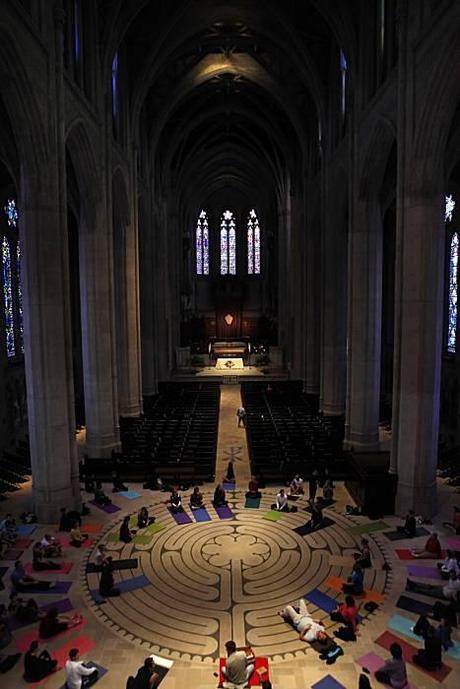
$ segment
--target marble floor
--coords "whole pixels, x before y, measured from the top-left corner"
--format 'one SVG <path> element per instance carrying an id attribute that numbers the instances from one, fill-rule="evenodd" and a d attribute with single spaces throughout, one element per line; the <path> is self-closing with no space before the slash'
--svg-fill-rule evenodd
<path id="1" fill-rule="evenodd" d="M 311 647 L 300 641 L 297 635 L 276 613 L 314 588 L 338 599 L 336 578 L 348 576 L 351 556 L 361 539 L 356 526 L 370 524 L 365 517 L 345 517 L 344 508 L 351 501 L 342 483 L 336 486 L 336 503 L 324 512 L 332 523 L 325 529 L 304 536 L 296 531 L 308 519 L 303 498 L 295 503 L 299 510 L 274 521 L 268 518 L 278 487 L 265 488 L 259 507 L 245 507 L 245 490 L 250 476 L 245 429 L 237 427 L 236 410 L 241 401 L 239 385 L 223 385 L 222 389 L 216 471 L 217 481 L 223 478 L 228 461 L 233 461 L 236 478 L 235 489 L 226 491 L 230 512 L 220 516 L 210 503 L 214 485 L 204 485 L 206 511 L 198 523 L 184 499 L 188 523 L 178 524 L 165 505 L 167 495 L 129 485 L 139 495 L 113 495 L 113 502 L 120 510 L 110 515 L 95 507 L 83 523 L 90 524 L 91 545 L 80 551 L 67 548 L 64 559 L 73 563 L 69 574 L 59 574 L 58 580 L 72 582 L 66 597 L 85 617 L 85 626 L 45 644 L 51 652 L 71 642 L 76 646 L 83 640 L 91 650 L 85 656 L 110 670 L 96 686 L 124 689 L 127 678 L 151 652 L 174 663 L 161 685 L 165 689 L 210 689 L 216 685 L 217 660 L 227 640 L 233 638 L 238 645 L 252 645 L 257 655 L 268 658 L 273 689 L 308 689 L 328 674 L 347 689 L 357 688 L 359 671 L 356 659 L 371 651 L 386 659 L 389 653 L 374 642 L 388 627 L 389 620 L 396 613 L 412 617 L 394 606 L 404 588 L 408 563 L 397 559 L 394 549 L 422 544 L 424 540 L 391 542 L 383 535 L 387 527 L 369 533 L 374 567 L 366 571 L 365 586 L 379 603 L 378 611 L 370 615 L 360 606 L 364 616 L 357 642 L 342 644 L 345 654 L 328 667 Z M 98 586 L 98 574 L 86 573 L 98 543 L 105 543 L 114 559 L 137 559 L 138 567 L 115 572 L 116 582 L 133 589 L 99 604 L 90 592 Z M 143 504 L 156 519 L 154 527 L 140 532 L 131 544 L 119 543 L 117 537 L 122 517 L 135 514 Z M 459 495 L 440 481 L 441 511 L 435 527 L 443 539 L 449 536 L 439 524 L 448 517 Z M 1 512 L 19 514 L 30 501 L 30 484 L 3 503 Z M 412 688 L 433 689 L 440 683 L 411 665 L 408 670 Z M 445 655 L 445 663 L 452 669 L 442 684 L 449 689 L 460 685 L 460 660 Z M 2 678 L 2 687 L 12 688 L 24 685 L 21 662 Z M 311 604 L 310 609 L 332 635 L 337 627 L 323 610 Z M 14 641 L 1 652 L 2 656 L 12 652 L 33 627 L 14 632 Z M 63 685 L 63 672 L 56 673 L 40 686 L 55 689 Z M 40 605 L 63 598 L 53 594 L 36 594 Z M 7 587 L 0 594 L 1 602 L 8 601 L 8 573 L 3 577 Z M 46 529 L 41 524 L 30 537 L 39 539 Z M 31 561 L 31 545 L 27 546 L 21 559 Z M 388 531 L 400 521 L 393 517 L 387 517 Z M 391 571 L 382 570 L 383 561 L 391 562 Z M 420 642 L 406 639 L 419 648 Z M 1 567 L 12 566 L 7 560 Z M 412 596 L 430 602 L 426 597 Z"/>

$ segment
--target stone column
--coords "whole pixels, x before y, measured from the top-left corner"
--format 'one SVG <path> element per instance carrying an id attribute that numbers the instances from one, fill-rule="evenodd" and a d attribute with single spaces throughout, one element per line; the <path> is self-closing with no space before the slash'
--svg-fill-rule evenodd
<path id="1" fill-rule="evenodd" d="M 348 446 L 357 449 L 373 450 L 379 448 L 379 435 L 378 431 L 379 411 L 381 351 L 382 273 L 382 224 L 377 199 L 358 200 L 355 205 L 353 226 L 349 234 L 350 251 L 348 291 L 349 324 L 348 337 L 347 421 L 345 432 L 345 440 Z"/>
<path id="2" fill-rule="evenodd" d="M 289 201 L 287 201 L 286 207 L 279 210 L 278 217 L 278 325 L 278 346 L 282 347 L 284 364 L 287 368 L 290 364 L 289 347 L 288 343 L 291 306 L 289 300 L 288 272 L 289 258 L 289 251 L 291 244 L 291 234 L 290 211 Z"/>
<path id="3" fill-rule="evenodd" d="M 291 230 L 292 236 L 292 242 L 290 254 L 289 273 L 289 289 L 292 296 L 289 300 L 291 307 L 291 318 L 292 328 L 287 339 L 287 345 L 290 351 L 291 373 L 293 378 L 304 380 L 305 376 L 305 275 L 306 268 L 305 261 L 305 229 L 302 200 L 298 198 L 293 198 L 291 204 L 292 226 Z"/>
<path id="4" fill-rule="evenodd" d="M 153 252 L 154 244 L 153 229 L 148 210 L 148 204 L 142 196 L 139 203 L 140 265 L 140 293 L 141 327 L 142 373 L 142 391 L 144 396 L 156 394 L 157 390 L 157 383 L 155 367 L 154 308 L 154 257 Z"/>
<path id="5" fill-rule="evenodd" d="M 401 268 L 396 293 L 399 314 L 398 343 L 399 386 L 394 393 L 398 397 L 397 413 L 392 420 L 396 429 L 393 450 L 397 458 L 398 481 L 396 512 L 403 515 L 409 507 L 426 516 L 431 516 L 437 511 L 436 479 L 443 324 L 443 302 L 445 230 L 443 212 L 443 191 L 429 195 L 426 188 L 417 193 L 411 191 L 410 197 L 406 198 L 403 211 L 403 221 L 397 229 L 397 248 Z"/>
<path id="6" fill-rule="evenodd" d="M 321 270 L 319 232 L 320 223 L 317 217 L 308 215 L 307 207 L 306 241 L 306 264 L 305 268 L 306 274 L 305 280 L 306 284 L 306 316 L 305 355 L 306 359 L 305 380 L 305 392 L 312 394 L 318 394 L 320 390 L 320 333 L 321 311 L 320 307 L 321 297 Z"/>

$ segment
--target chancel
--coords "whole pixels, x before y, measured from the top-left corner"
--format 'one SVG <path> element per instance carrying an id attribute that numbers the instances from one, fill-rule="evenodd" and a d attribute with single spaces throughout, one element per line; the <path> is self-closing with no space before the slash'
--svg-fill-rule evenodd
<path id="1" fill-rule="evenodd" d="M 458 302 L 460 209 L 460 2 L 453 0 L 136 0 L 5 0 L 0 3 L 0 237 L 2 255 L 0 315 L 0 663 L 3 688 L 16 689 L 29 680 L 49 689 L 97 686 L 115 689 L 204 689 L 261 686 L 265 689 L 349 689 L 379 686 L 456 689 L 460 681 L 460 360 Z"/>

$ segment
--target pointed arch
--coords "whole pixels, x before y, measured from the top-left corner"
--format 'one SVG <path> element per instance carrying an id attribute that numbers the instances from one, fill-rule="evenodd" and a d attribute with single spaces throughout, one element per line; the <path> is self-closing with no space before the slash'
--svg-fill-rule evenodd
<path id="1" fill-rule="evenodd" d="M 259 275 L 261 271 L 261 231 L 258 216 L 256 211 L 254 208 L 249 211 L 247 225 L 247 253 L 248 275 Z"/>
<path id="2" fill-rule="evenodd" d="M 195 232 L 195 244 L 196 266 L 196 274 L 205 276 L 209 274 L 209 227 L 208 216 L 206 210 L 202 209 L 199 214 Z"/>

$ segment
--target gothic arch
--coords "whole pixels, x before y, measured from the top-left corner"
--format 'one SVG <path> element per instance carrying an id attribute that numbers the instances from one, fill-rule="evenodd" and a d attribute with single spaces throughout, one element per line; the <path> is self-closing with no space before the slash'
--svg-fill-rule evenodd
<path id="1" fill-rule="evenodd" d="M 97 162 L 94 152 L 97 149 L 90 137 L 85 126 L 81 120 L 76 120 L 69 128 L 66 135 L 66 147 L 72 164 L 74 169 L 80 197 L 81 208 L 85 214 L 87 223 L 91 221 L 94 211 L 94 207 L 101 197 L 100 175 L 98 173 L 100 167 Z"/>
<path id="2" fill-rule="evenodd" d="M 381 116 L 375 123 L 363 161 L 360 172 L 358 187 L 359 197 L 363 199 L 379 196 L 384 177 L 389 156 L 396 137 L 396 131 L 393 122 Z"/>

